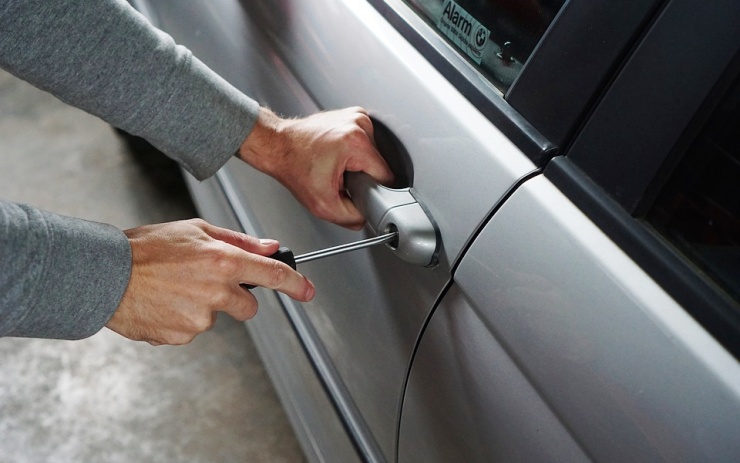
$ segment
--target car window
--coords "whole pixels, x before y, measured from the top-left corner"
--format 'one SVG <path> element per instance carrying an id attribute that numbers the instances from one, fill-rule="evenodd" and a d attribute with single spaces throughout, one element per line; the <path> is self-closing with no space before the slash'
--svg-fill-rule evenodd
<path id="1" fill-rule="evenodd" d="M 735 82 L 701 129 L 660 194 L 647 216 L 648 222 L 667 238 L 736 299 L 740 302 L 740 78 L 736 78 Z"/>
<path id="2" fill-rule="evenodd" d="M 566 1 L 564 0 L 406 0 L 436 31 L 456 48 L 461 55 L 471 62 L 481 71 L 503 92 L 509 88 L 557 13 Z"/>

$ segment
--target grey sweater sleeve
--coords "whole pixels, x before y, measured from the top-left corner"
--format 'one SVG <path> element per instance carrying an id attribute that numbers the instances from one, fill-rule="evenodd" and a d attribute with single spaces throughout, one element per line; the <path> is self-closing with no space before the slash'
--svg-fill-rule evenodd
<path id="1" fill-rule="evenodd" d="M 258 105 L 215 74 L 183 47 L 177 46 L 169 36 L 154 28 L 123 0 L 0 0 L 0 67 L 69 103 L 87 111 L 130 133 L 144 137 L 200 179 L 210 176 L 232 156 L 252 129 L 258 113 Z M 88 336 L 101 329 L 116 309 L 127 286 L 131 269 L 131 250 L 125 235 L 114 227 L 45 213 L 30 207 L 0 202 L 0 335 L 75 339 Z"/>
<path id="2" fill-rule="evenodd" d="M 0 202 L 0 336 L 14 336 L 77 339 L 89 336 L 101 329 L 116 309 L 127 286 L 131 269 L 131 250 L 125 235 L 115 227 L 46 213 L 27 206 Z"/>
<path id="3" fill-rule="evenodd" d="M 177 161 L 199 180 L 214 174 L 236 151 L 251 130 L 258 114 L 258 105 L 213 72 L 184 47 L 178 45 L 166 34 L 153 27 L 124 0 L 0 0 L 0 66 L 19 77 L 73 105 L 102 118 L 113 125 L 144 138 Z"/>

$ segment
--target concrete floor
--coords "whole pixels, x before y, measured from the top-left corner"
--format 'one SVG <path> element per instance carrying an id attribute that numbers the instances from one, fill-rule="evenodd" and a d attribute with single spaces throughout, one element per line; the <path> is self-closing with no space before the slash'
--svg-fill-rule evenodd
<path id="1" fill-rule="evenodd" d="M 86 340 L 70 341 L 0 338 L 0 462 L 292 462 L 305 460 L 244 326 L 224 315 L 214 329 L 183 347 L 154 347 L 125 339 L 106 329 Z M 195 212 L 176 168 L 166 160 L 133 153 L 108 125 L 0 71 L 0 199 L 30 204 L 57 213 L 110 223 L 122 228 L 193 217 Z"/>

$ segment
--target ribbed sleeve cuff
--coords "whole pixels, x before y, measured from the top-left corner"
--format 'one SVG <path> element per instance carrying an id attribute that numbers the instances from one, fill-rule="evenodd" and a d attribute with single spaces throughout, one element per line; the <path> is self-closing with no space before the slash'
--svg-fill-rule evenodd
<path id="1" fill-rule="evenodd" d="M 17 304 L 10 308 L 16 316 L 16 321 L 8 332 L 2 334 L 11 336 L 68 339 L 81 339 L 92 335 L 104 327 L 117 308 L 127 287 L 131 272 L 132 259 L 130 245 L 125 235 L 113 226 L 55 215 L 24 206 L 17 206 L 24 210 L 28 219 L 18 222 L 22 228 L 27 226 L 25 243 L 16 247 L 15 267 L 15 301 L 4 301 Z"/>

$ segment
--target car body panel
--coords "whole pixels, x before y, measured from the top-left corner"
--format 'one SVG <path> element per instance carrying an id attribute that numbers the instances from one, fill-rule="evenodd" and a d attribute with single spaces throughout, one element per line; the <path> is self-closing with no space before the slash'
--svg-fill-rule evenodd
<path id="1" fill-rule="evenodd" d="M 371 6 L 356 1 L 273 2 L 216 2 L 159 2 L 151 4 L 162 28 L 237 87 L 285 115 L 301 115 L 328 108 L 362 105 L 394 134 L 414 168 L 413 194 L 426 208 L 438 227 L 441 240 L 440 264 L 431 269 L 406 264 L 385 248 L 362 251 L 302 265 L 300 270 L 312 279 L 318 289 L 316 299 L 302 307 L 340 380 L 386 459 L 395 453 L 399 406 L 408 364 L 420 329 L 450 276 L 450 267 L 491 209 L 519 179 L 535 169 L 533 164 L 393 30 Z M 261 232 L 290 246 L 297 254 L 366 237 L 366 233 L 351 232 L 311 217 L 278 183 L 235 160 L 225 166 Z M 280 34 L 266 27 L 264 12 L 270 12 L 269 24 L 281 24 Z M 449 176 L 470 179 L 466 184 L 448 182 Z M 438 118 L 439 114 L 460 114 L 462 118 Z M 255 32 L 254 22 L 260 23 L 261 32 Z"/>
<path id="2" fill-rule="evenodd" d="M 310 461 L 514 461 L 737 460 L 740 450 L 734 435 L 740 424 L 740 375 L 738 362 L 623 250 L 538 170 L 530 159 L 549 159 L 551 146 L 538 132 L 527 145 L 543 153 L 523 153 L 444 76 L 376 8 L 379 0 L 264 0 L 156 1 L 135 1 L 157 24 L 239 89 L 285 116 L 301 116 L 322 110 L 357 105 L 365 106 L 373 117 L 385 156 L 413 167 L 411 190 L 437 228 L 440 244 L 438 265 L 429 268 L 408 264 L 384 246 L 304 264 L 298 268 L 316 283 L 317 297 L 302 305 L 280 294 L 256 288 L 261 312 L 247 323 Z M 279 240 L 298 254 L 367 237 L 371 231 L 352 232 L 313 218 L 279 183 L 233 158 L 212 180 L 188 181 L 202 216 L 216 224 Z M 494 91 L 495 106 L 520 126 L 521 117 Z M 396 11 L 414 14 L 400 2 L 388 0 Z M 598 95 L 586 95 L 584 101 L 598 102 Z M 631 41 L 619 49 L 632 50 Z"/>
<path id="3" fill-rule="evenodd" d="M 477 462 L 505 461 L 514 462 L 558 461 L 577 462 L 590 460 L 569 432 L 499 341 L 478 309 L 455 284 L 446 294 L 427 327 L 414 360 L 402 409 L 398 461 L 448 462 L 452 461 Z"/>
<path id="4" fill-rule="evenodd" d="M 282 2 L 278 9 L 270 2 L 251 2 L 250 8 L 275 45 L 277 51 L 321 109 L 344 107 L 354 103 L 366 107 L 377 120 L 387 126 L 399 139 L 414 166 L 414 194 L 427 208 L 439 227 L 443 244 L 441 260 L 454 263 L 473 231 L 511 185 L 534 169 L 534 165 L 484 117 L 366 2 L 347 0 L 318 0 L 310 2 L 292 0 Z M 449 178 L 465 178 L 468 182 L 449 182 Z"/>
<path id="5" fill-rule="evenodd" d="M 735 359 L 577 208 L 544 177 L 536 177 L 520 187 L 488 223 L 462 261 L 454 277 L 460 291 L 450 293 L 432 318 L 430 331 L 425 333 L 412 369 L 402 417 L 401 460 L 406 462 L 412 442 L 426 442 L 430 462 L 432 455 L 446 455 L 444 435 L 460 433 L 461 422 L 470 432 L 473 461 L 487 461 L 503 447 L 503 460 L 532 461 L 529 453 L 544 445 L 536 461 L 548 455 L 555 461 L 573 461 L 573 446 L 578 444 L 589 458 L 598 461 L 733 461 L 740 453 L 737 431 L 740 427 L 740 367 Z M 509 406 L 525 393 L 535 396 L 520 412 L 494 413 Z M 444 408 L 439 420 L 427 419 L 429 412 L 459 396 L 466 406 Z M 526 377 L 529 382 L 517 387 L 514 378 Z M 553 421 L 553 415 L 558 419 L 545 430 L 537 426 Z M 560 426 L 569 433 L 551 436 Z M 490 431 L 474 438 L 476 428 Z M 449 362 L 438 361 L 441 355 L 453 356 Z M 535 406 L 540 400 L 548 405 L 539 409 Z M 483 372 L 469 371 L 474 366 Z"/>
<path id="6" fill-rule="evenodd" d="M 279 309 L 283 303 L 275 292 L 259 290 L 253 292 L 260 306 L 269 309 L 260 311 L 260 317 L 252 320 L 246 325 L 292 424 L 300 444 L 308 460 L 327 462 L 335 461 L 350 463 L 361 460 L 354 444 L 348 435 L 344 423 L 337 414 L 321 380 L 317 376 L 311 361 L 300 340 L 295 334 L 295 328 L 285 311 Z M 185 175 L 186 182 L 201 217 L 211 223 L 228 229 L 241 230 L 256 236 L 262 235 L 254 220 L 242 209 L 235 208 L 224 190 L 225 181 L 220 174 L 201 182 L 189 175 Z"/>

